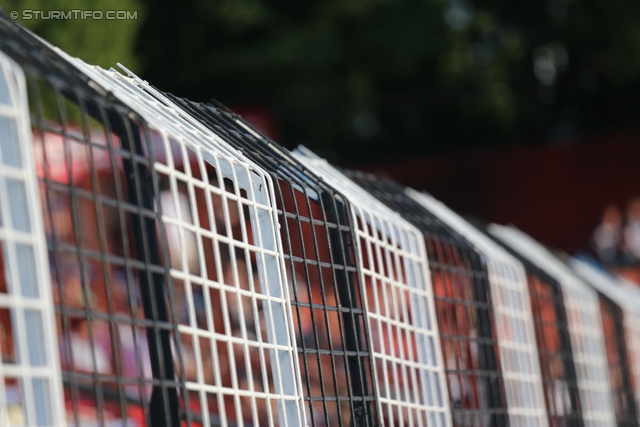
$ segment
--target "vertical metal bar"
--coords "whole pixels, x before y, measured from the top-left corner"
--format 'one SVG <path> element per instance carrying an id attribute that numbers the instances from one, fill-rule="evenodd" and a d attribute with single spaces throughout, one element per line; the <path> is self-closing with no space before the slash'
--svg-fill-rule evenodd
<path id="1" fill-rule="evenodd" d="M 331 248 L 333 259 L 344 260 L 343 264 L 345 267 L 344 274 L 336 274 L 336 280 L 341 305 L 350 309 L 349 312 L 342 312 L 345 340 L 347 346 L 344 351 L 359 353 L 363 347 L 362 336 L 357 332 L 362 330 L 360 321 L 352 311 L 358 309 L 358 305 L 355 299 L 356 293 L 355 283 L 346 270 L 346 265 L 353 264 L 347 236 L 343 236 L 340 227 L 347 224 L 344 209 L 340 209 L 335 205 L 333 197 L 325 192 L 321 196 L 324 209 L 330 223 L 336 224 L 336 229 L 330 228 L 331 242 Z M 367 410 L 367 406 L 364 397 L 368 395 L 368 386 L 366 376 L 362 374 L 366 369 L 366 365 L 360 357 L 344 357 L 348 360 L 349 372 L 353 377 L 351 383 L 353 387 L 353 395 L 362 396 L 363 400 L 359 402 L 353 402 L 355 418 L 352 422 L 353 427 L 374 426 L 371 412 Z"/>
<path id="2" fill-rule="evenodd" d="M 493 343 L 493 334 L 490 315 L 488 307 L 492 304 L 489 299 L 489 290 L 486 286 L 486 271 L 480 263 L 478 256 L 470 257 L 472 266 L 472 270 L 485 272 L 481 278 L 474 274 L 472 288 L 474 301 L 479 302 L 476 306 L 476 312 L 478 319 L 478 329 L 480 340 L 478 340 L 479 352 L 479 360 L 480 366 L 486 370 L 499 373 L 500 369 L 495 352 L 495 347 Z M 488 392 L 487 400 L 489 408 L 500 409 L 506 407 L 502 401 L 500 380 L 498 376 L 489 375 L 485 379 L 486 388 Z M 497 427 L 507 425 L 506 414 L 502 413 L 496 414 L 490 413 L 490 421 L 489 425 Z"/>
<path id="3" fill-rule="evenodd" d="M 619 424 L 639 426 L 638 420 L 637 409 L 635 402 L 633 391 L 630 381 L 630 374 L 627 348 L 624 337 L 625 333 L 623 318 L 624 314 L 618 306 L 615 306 L 614 324 L 616 332 L 616 338 L 619 354 L 621 366 L 623 386 L 628 410 L 625 416 L 629 423 L 623 421 L 622 423 L 618 420 Z M 609 304 L 614 305 L 614 303 L 607 301 Z"/>
<path id="4" fill-rule="evenodd" d="M 179 426 L 179 402 L 176 388 L 171 386 L 175 381 L 176 376 L 173 361 L 170 331 L 159 324 L 170 324 L 166 300 L 163 278 L 160 274 L 149 271 L 139 276 L 142 302 L 145 317 L 155 325 L 147 334 L 153 378 L 160 384 L 154 384 L 149 407 L 148 422 L 154 427 L 162 427 Z M 120 137 L 123 149 L 131 153 L 130 158 L 123 158 L 123 163 L 130 202 L 141 209 L 155 211 L 153 193 L 145 166 L 136 161 L 136 157 L 143 156 L 143 152 L 139 127 L 128 120 L 123 124 L 123 118 L 111 111 L 109 117 L 114 133 Z M 137 259 L 147 266 L 161 265 L 155 219 L 140 213 L 133 215 L 132 228 Z"/>
<path id="5" fill-rule="evenodd" d="M 552 290 L 552 294 L 554 299 L 554 305 L 556 312 L 557 326 L 561 342 L 561 348 L 564 353 L 569 355 L 573 354 L 567 327 L 568 321 L 565 307 L 562 303 L 563 299 L 559 285 L 555 284 L 550 286 Z M 572 412 L 581 415 L 581 410 L 577 392 L 576 369 L 572 356 L 562 358 L 566 374 L 565 377 L 570 384 L 568 386 Z M 570 426 L 581 427 L 584 425 L 583 419 L 580 415 L 578 418 L 572 417 L 570 420 Z"/>
<path id="6" fill-rule="evenodd" d="M 577 375 L 572 346 L 568 328 L 569 322 L 564 302 L 565 298 L 560 283 L 541 270 L 529 260 L 489 232 L 484 224 L 476 224 L 485 234 L 523 264 L 528 275 L 534 276 L 550 289 L 552 301 L 556 315 L 556 326 L 560 340 L 560 347 L 563 354 L 561 358 L 565 374 L 563 379 L 567 382 L 568 391 L 572 412 L 561 415 L 549 412 L 549 417 L 561 417 L 568 427 L 583 427 L 584 423 L 578 390 Z M 532 296 L 534 292 L 531 286 L 531 279 L 528 278 L 530 292 Z M 534 322 L 540 323 L 543 319 L 534 317 Z M 541 364 L 546 363 L 541 360 Z"/>

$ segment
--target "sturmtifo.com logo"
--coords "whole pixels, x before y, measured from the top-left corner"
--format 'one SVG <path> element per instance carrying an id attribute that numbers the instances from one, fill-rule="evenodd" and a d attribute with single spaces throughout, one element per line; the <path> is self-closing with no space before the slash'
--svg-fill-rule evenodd
<path id="1" fill-rule="evenodd" d="M 16 11 L 9 12 L 9 16 L 13 19 L 32 20 L 138 20 L 138 11 L 124 10 L 81 10 L 77 9 L 67 10 L 37 10 L 25 9 L 20 12 Z"/>

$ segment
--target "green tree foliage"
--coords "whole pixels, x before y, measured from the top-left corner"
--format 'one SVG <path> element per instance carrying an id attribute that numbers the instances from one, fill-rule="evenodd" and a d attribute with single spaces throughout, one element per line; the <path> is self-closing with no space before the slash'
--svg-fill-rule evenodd
<path id="1" fill-rule="evenodd" d="M 0 5 L 5 13 L 18 12 L 17 22 L 31 30 L 52 44 L 61 48 L 71 55 L 78 57 L 86 62 L 108 68 L 113 66 L 118 62 L 124 63 L 133 70 L 138 70 L 140 64 L 133 52 L 137 31 L 145 16 L 142 3 L 138 0 L 119 1 L 115 0 L 0 0 Z M 112 20 L 78 19 L 23 19 L 25 10 L 43 11 L 45 17 L 50 17 L 49 11 L 69 11 L 73 10 L 98 11 L 119 10 L 137 12 L 137 19 Z"/>
<path id="2" fill-rule="evenodd" d="M 18 20 L 47 40 L 90 63 L 109 67 L 120 61 L 162 89 L 205 102 L 213 96 L 231 106 L 267 106 L 275 113 L 281 133 L 281 141 L 290 147 L 302 143 L 342 160 L 449 150 L 480 143 L 493 146 L 543 140 L 561 140 L 590 133 L 637 126 L 640 112 L 640 3 L 635 0 L 544 0 L 532 3 L 501 0 L 317 0 L 302 2 L 287 0 L 185 0 L 177 3 L 164 0 L 70 0 L 0 0 L 5 12 L 28 10 L 137 10 L 138 20 L 111 21 L 81 20 Z"/>
<path id="3" fill-rule="evenodd" d="M 98 65 L 104 68 L 114 67 L 117 62 L 127 64 L 132 70 L 137 70 L 140 64 L 134 52 L 136 33 L 144 16 L 141 2 L 134 0 L 123 1 L 101 0 L 0 0 L 3 11 L 8 14 L 17 13 L 16 21 L 52 44 L 90 64 Z M 40 95 L 44 116 L 57 122 L 62 120 L 58 115 L 61 111 L 53 91 L 47 85 L 40 85 Z M 74 11 L 101 11 L 106 18 L 106 11 L 129 11 L 131 19 L 93 19 L 93 14 L 88 15 L 74 12 L 70 15 L 71 19 L 59 19 L 51 13 L 55 11 L 69 12 Z M 79 110 L 72 103 L 66 103 L 65 108 L 66 120 L 77 126 L 81 124 L 82 118 Z"/>
<path id="4" fill-rule="evenodd" d="M 138 49 L 146 78 L 159 86 L 188 97 L 204 101 L 213 96 L 230 105 L 263 104 L 275 109 L 286 145 L 305 143 L 317 149 L 331 150 L 342 159 L 393 153 L 400 155 L 449 149 L 481 142 L 494 145 L 539 140 L 558 140 L 615 127 L 634 126 L 638 118 L 637 102 L 640 65 L 640 3 L 633 0 L 546 0 L 535 2 L 516 2 L 505 0 L 340 0 L 298 2 L 285 0 L 187 0 L 179 4 L 155 0 L 139 36 Z"/>

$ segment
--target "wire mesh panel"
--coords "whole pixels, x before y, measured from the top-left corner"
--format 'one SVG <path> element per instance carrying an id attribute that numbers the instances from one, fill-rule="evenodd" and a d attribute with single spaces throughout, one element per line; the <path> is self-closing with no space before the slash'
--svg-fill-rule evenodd
<path id="1" fill-rule="evenodd" d="M 277 237 L 275 209 L 269 205 L 274 198 L 271 178 L 237 154 L 232 157 L 221 151 L 223 143 L 206 129 L 197 129 L 136 84 L 141 80 L 124 77 L 118 73 L 84 65 L 83 69 L 147 119 L 152 133 L 159 137 L 154 147 L 156 162 L 154 166 L 159 176 L 160 207 L 167 234 L 172 276 L 178 302 L 179 323 L 188 389 L 198 394 L 204 423 L 209 424 L 209 413 L 242 425 L 299 425 L 303 423 L 299 399 L 299 382 L 289 306 L 281 248 Z M 276 404 L 281 415 L 280 419 L 272 408 Z"/>
<path id="2" fill-rule="evenodd" d="M 372 338 L 372 351 L 376 366 L 376 378 L 384 420 L 387 425 L 417 425 L 442 426 L 450 424 L 450 419 L 442 358 L 438 337 L 433 298 L 424 243 L 419 231 L 332 166 L 303 147 L 294 153 L 305 165 L 332 185 L 342 190 L 351 203 L 358 242 L 358 253 L 361 263 L 361 278 L 367 303 L 367 310 Z"/>
<path id="3" fill-rule="evenodd" d="M 495 241 L 500 244 L 521 262 L 525 268 L 533 315 L 533 320 L 538 348 L 543 388 L 549 421 L 551 426 L 572 426 L 579 427 L 583 425 L 578 388 L 569 332 L 567 314 L 564 304 L 562 288 L 558 281 L 521 254 L 515 251 L 494 236 Z"/>
<path id="4" fill-rule="evenodd" d="M 621 278 L 616 277 L 615 281 L 625 298 L 627 314 L 624 319 L 625 333 L 625 340 L 627 348 L 628 360 L 630 365 L 631 387 L 634 393 L 636 412 L 640 406 L 640 321 L 639 317 L 640 295 L 640 288 L 634 283 Z M 595 272 L 605 276 L 611 281 L 612 277 L 599 270 Z M 591 277 L 595 274 L 590 273 Z M 572 265 L 576 268 L 575 264 Z"/>
<path id="5" fill-rule="evenodd" d="M 369 341 L 359 279 L 353 250 L 354 240 L 348 204 L 342 195 L 306 169 L 283 148 L 261 135 L 224 107 L 197 103 L 167 95 L 186 117 L 193 116 L 204 126 L 223 140 L 246 155 L 270 173 L 275 183 L 275 199 L 290 290 L 304 396 L 308 413 L 307 420 L 312 426 L 339 425 L 373 426 L 381 424 L 376 403 Z M 153 89 L 145 85 L 145 90 L 158 95 Z"/>
<path id="6" fill-rule="evenodd" d="M 540 370 L 529 295 L 526 283 L 526 276 L 522 264 L 471 225 L 430 195 L 407 189 L 406 193 L 441 218 L 475 245 L 485 257 L 495 309 L 500 358 L 504 379 L 510 420 L 512 425 L 533 426 L 548 426 L 545 402 L 543 396 L 540 378 Z"/>
<path id="7" fill-rule="evenodd" d="M 611 385 L 613 392 L 614 407 L 618 426 L 637 426 L 639 421 L 637 408 L 638 396 L 638 388 L 633 370 L 634 356 L 638 355 L 630 350 L 636 345 L 640 331 L 640 306 L 635 297 L 626 292 L 617 280 L 583 261 L 574 259 L 571 263 L 572 267 L 584 281 L 591 285 L 598 291 L 604 329 Z"/>
<path id="8" fill-rule="evenodd" d="M 636 411 L 640 408 L 640 329 L 640 319 L 634 318 L 631 320 L 625 320 L 625 328 L 628 333 L 626 334 L 627 343 L 628 359 L 630 364 L 631 376 L 631 386 L 633 390 L 635 399 Z"/>
<path id="9" fill-rule="evenodd" d="M 167 275 L 159 255 L 159 246 L 155 235 L 156 217 L 147 178 L 149 164 L 142 154 L 141 128 L 145 124 L 136 120 L 129 109 L 105 96 L 103 91 L 47 46 L 3 15 L 0 19 L 0 49 L 17 61 L 26 70 L 29 93 L 32 130 L 49 257 L 66 407 L 69 422 L 74 425 L 117 422 L 133 425 L 146 423 L 148 414 L 152 425 L 169 425 L 178 423 L 178 396 L 171 347 L 171 337 L 176 331 L 164 304 Z"/>
<path id="10" fill-rule="evenodd" d="M 0 51 L 0 243 L 2 247 L 0 254 L 0 354 L 0 425 L 30 425 L 35 426 L 60 425 L 64 423 L 62 389 L 57 348 L 53 303 L 46 258 L 47 254 L 40 209 L 29 125 L 26 82 L 22 70 Z"/>
<path id="11" fill-rule="evenodd" d="M 562 287 L 564 304 L 567 315 L 568 327 L 576 373 L 583 419 L 586 426 L 615 425 L 615 414 L 611 394 L 611 390 L 599 303 L 596 293 L 575 276 L 568 268 L 541 245 L 523 233 L 513 228 L 495 225 L 491 225 L 488 230 L 499 239 L 553 277 Z"/>
<path id="12" fill-rule="evenodd" d="M 446 373 L 453 424 L 457 426 L 503 426 L 508 424 L 504 382 L 500 365 L 493 304 L 486 267 L 481 255 L 471 243 L 439 218 L 405 193 L 404 188 L 394 182 L 364 172 L 346 171 L 349 176 L 420 229 L 423 235 L 427 251 Z"/>
<path id="13" fill-rule="evenodd" d="M 635 412 L 635 404 L 631 394 L 630 379 L 628 373 L 628 365 L 626 361 L 626 350 L 624 342 L 624 334 L 622 322 L 623 316 L 619 307 L 606 297 L 599 295 L 599 301 L 602 318 L 605 343 L 607 356 L 614 408 L 618 426 L 635 426 L 638 422 Z"/>
<path id="14" fill-rule="evenodd" d="M 82 74 L 64 53 L 57 52 L 2 16 L 0 20 L 0 47 L 29 71 L 32 123 L 51 265 L 68 420 L 73 424 L 172 425 L 303 425 L 295 360 L 295 344 L 291 336 L 287 292 L 278 238 L 271 180 L 256 167 L 224 153 L 232 151 L 207 143 L 212 136 L 200 133 L 164 110 L 148 108 L 154 104 L 126 94 L 128 85 L 118 86 L 117 80 L 85 67 Z M 96 81 L 114 90 L 126 103 L 119 102 Z"/>

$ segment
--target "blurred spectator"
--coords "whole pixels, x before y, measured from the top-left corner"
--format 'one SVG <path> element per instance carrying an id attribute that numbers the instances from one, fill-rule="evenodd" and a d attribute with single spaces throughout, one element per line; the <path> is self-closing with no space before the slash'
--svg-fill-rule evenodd
<path id="1" fill-rule="evenodd" d="M 593 232 L 592 241 L 594 251 L 600 262 L 615 274 L 640 285 L 640 197 L 634 197 L 629 203 L 624 215 L 616 205 L 609 205 L 604 209 L 601 222 Z"/>
<path id="2" fill-rule="evenodd" d="M 61 341 L 60 346 L 62 364 L 64 368 L 85 372 L 94 372 L 106 374 L 112 372 L 109 342 L 109 336 L 108 323 L 92 321 L 90 324 L 85 317 L 68 316 L 69 331 L 65 331 L 66 339 Z M 95 297 L 90 287 L 83 290 L 81 270 L 79 264 L 68 261 L 63 266 L 63 280 L 62 289 L 64 293 L 63 305 L 67 308 L 95 308 Z M 85 277 L 87 283 L 92 283 L 93 277 L 93 270 L 85 264 Z"/>
<path id="3" fill-rule="evenodd" d="M 193 216 L 191 210 L 189 197 L 183 191 L 174 192 L 170 190 L 160 192 L 160 202 L 165 220 L 169 218 L 179 223 L 181 226 L 170 225 L 166 225 L 166 231 L 169 248 L 180 248 L 183 250 L 169 250 L 172 268 L 189 272 L 196 275 L 199 273 L 199 263 L 195 235 L 182 229 L 184 223 L 194 227 Z M 186 265 L 183 265 L 183 257 L 185 257 Z M 183 244 L 181 238 L 185 240 Z"/>
<path id="4" fill-rule="evenodd" d="M 626 222 L 623 234 L 623 252 L 626 258 L 630 260 L 635 265 L 640 259 L 640 198 L 634 198 L 629 204 L 626 214 Z"/>
<path id="5" fill-rule="evenodd" d="M 128 378 L 140 378 L 151 379 L 152 375 L 149 351 L 145 329 L 133 326 L 123 322 L 117 325 L 117 335 L 119 339 L 120 361 L 120 374 Z M 121 270 L 115 270 L 112 275 L 110 288 L 113 300 L 115 314 L 121 316 L 131 316 L 143 320 L 144 315 L 139 293 L 138 286 L 128 286 L 125 272 Z M 150 397 L 152 388 L 150 384 L 146 383 L 142 391 L 139 384 L 126 385 L 126 394 L 135 399 L 144 396 L 145 400 Z M 116 371 L 117 367 L 116 361 L 111 361 Z M 107 341 L 110 336 L 106 336 Z"/>
<path id="6" fill-rule="evenodd" d="M 619 260 L 619 246 L 622 230 L 622 214 L 617 206 L 611 204 L 606 207 L 602 216 L 602 220 L 593 233 L 593 244 L 597 255 L 602 262 L 608 265 L 618 264 Z"/>
<path id="7" fill-rule="evenodd" d="M 109 335 L 107 324 L 100 324 L 96 322 L 92 322 L 93 327 L 90 331 L 89 324 L 85 319 L 77 318 L 71 318 L 70 323 L 71 333 L 69 339 L 69 343 L 73 360 L 73 367 L 75 371 L 108 374 L 112 372 L 110 356 L 107 349 L 104 348 L 101 342 L 103 337 Z"/>

